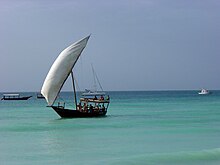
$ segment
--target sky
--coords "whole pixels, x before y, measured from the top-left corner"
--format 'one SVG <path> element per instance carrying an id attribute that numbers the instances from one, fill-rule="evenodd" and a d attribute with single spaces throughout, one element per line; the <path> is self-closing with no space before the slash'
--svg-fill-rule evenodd
<path id="1" fill-rule="evenodd" d="M 93 87 L 92 64 L 104 89 L 108 91 L 141 90 L 198 90 L 202 88 L 207 88 L 211 90 L 220 89 L 220 15 L 220 0 L 214 0 L 112 0 L 110 1 L 99 0 L 0 0 L 0 92 L 13 92 L 40 91 L 45 78 L 52 64 L 62 50 L 74 42 L 91 34 L 89 41 L 74 69 L 74 73 L 80 90 Z M 63 89 L 66 90 L 73 90 L 68 79 Z"/>

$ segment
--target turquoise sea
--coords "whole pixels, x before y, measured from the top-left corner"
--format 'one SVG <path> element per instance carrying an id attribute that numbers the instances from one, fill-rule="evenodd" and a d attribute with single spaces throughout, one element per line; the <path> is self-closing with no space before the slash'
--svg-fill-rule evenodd
<path id="1" fill-rule="evenodd" d="M 67 165 L 220 165 L 220 91 L 213 91 L 212 95 L 201 96 L 196 93 L 199 91 L 139 91 L 123 92 L 109 92 L 111 99 L 111 103 L 106 117 L 100 118 L 61 119 L 51 108 L 47 107 L 45 100 L 35 98 L 37 93 L 21 93 L 25 95 L 33 94 L 32 98 L 26 101 L 0 101 L 0 165 L 30 165 L 49 164 L 58 165 L 62 164 Z M 63 92 L 60 96 L 70 104 L 73 99 L 71 92 Z"/>

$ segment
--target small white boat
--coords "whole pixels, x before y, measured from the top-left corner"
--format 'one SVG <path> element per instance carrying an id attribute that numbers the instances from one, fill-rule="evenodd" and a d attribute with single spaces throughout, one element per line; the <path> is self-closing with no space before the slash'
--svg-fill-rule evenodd
<path id="1" fill-rule="evenodd" d="M 92 68 L 94 83 L 94 89 L 93 90 L 85 89 L 85 92 L 82 93 L 82 96 L 104 96 L 105 94 L 105 92 L 104 92 L 100 82 L 96 73 L 95 72 L 94 67 L 93 69 L 93 65 L 92 64 Z M 102 90 L 100 91 L 97 90 L 97 85 L 96 80 L 98 82 L 99 88 Z"/>
<path id="2" fill-rule="evenodd" d="M 85 88 L 85 92 L 82 93 L 82 96 L 101 96 L 105 95 L 105 92 L 93 91 L 86 89 Z"/>
<path id="3" fill-rule="evenodd" d="M 207 90 L 207 89 L 203 89 L 197 94 L 202 95 L 206 95 L 211 93 Z"/>

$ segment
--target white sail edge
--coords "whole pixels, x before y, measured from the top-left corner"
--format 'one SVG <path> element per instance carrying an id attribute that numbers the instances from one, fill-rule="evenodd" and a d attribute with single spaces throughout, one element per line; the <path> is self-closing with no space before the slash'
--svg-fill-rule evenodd
<path id="1" fill-rule="evenodd" d="M 53 105 L 62 87 L 72 70 L 74 66 L 77 61 L 83 50 L 86 46 L 90 35 L 72 44 L 61 52 L 51 67 L 46 77 L 41 90 L 41 93 L 45 98 L 49 106 Z"/>

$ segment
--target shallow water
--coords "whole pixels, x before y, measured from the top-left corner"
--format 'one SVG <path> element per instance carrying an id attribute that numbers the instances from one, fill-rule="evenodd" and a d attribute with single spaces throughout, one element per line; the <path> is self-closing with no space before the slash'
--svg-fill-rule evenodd
<path id="1" fill-rule="evenodd" d="M 5 165 L 12 164 L 74 164 L 78 165 L 87 164 L 111 164 L 129 165 L 131 164 L 168 165 L 172 164 L 203 165 L 216 165 L 220 164 L 220 91 L 213 91 L 212 95 L 204 96 L 197 95 L 197 91 L 140 91 L 138 92 L 109 92 L 111 99 L 111 103 L 106 117 L 97 118 L 62 119 L 50 108 L 46 107 L 45 100 L 35 98 L 37 93 L 21 93 L 25 95 L 34 95 L 30 100 L 24 101 L 0 101 L 0 147 L 1 151 L 0 158 L 0 162 Z M 63 92 L 61 96 L 70 106 L 73 99 L 71 93 L 67 92 Z"/>

